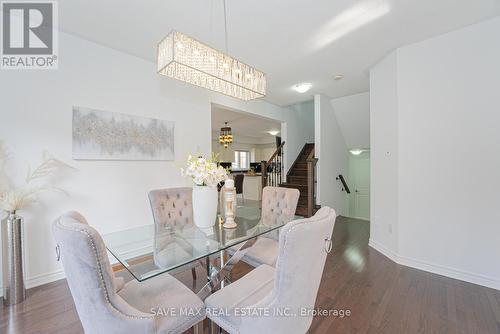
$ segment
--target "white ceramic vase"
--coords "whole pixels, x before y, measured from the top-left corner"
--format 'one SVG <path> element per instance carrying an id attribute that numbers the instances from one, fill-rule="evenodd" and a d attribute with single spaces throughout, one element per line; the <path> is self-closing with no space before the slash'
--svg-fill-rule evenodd
<path id="1" fill-rule="evenodd" d="M 210 228 L 214 226 L 216 222 L 217 214 L 218 198 L 218 194 L 217 187 L 201 186 L 194 186 L 192 195 L 193 207 L 193 216 L 195 225 L 202 229 Z"/>

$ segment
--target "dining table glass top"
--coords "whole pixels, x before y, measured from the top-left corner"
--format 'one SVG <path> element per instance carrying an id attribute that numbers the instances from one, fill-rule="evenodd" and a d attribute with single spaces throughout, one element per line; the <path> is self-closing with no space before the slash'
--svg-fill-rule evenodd
<path id="1" fill-rule="evenodd" d="M 109 252 L 139 281 L 143 281 L 166 272 L 174 271 L 182 266 L 205 258 L 232 247 L 259 236 L 277 230 L 289 222 L 280 214 L 274 214 L 261 217 L 261 210 L 257 204 L 253 203 L 249 205 L 237 205 L 235 221 L 238 227 L 232 229 L 228 229 L 219 224 L 218 219 L 213 227 L 205 229 L 200 229 L 194 224 L 154 224 L 152 217 L 150 224 L 103 235 L 104 242 Z"/>

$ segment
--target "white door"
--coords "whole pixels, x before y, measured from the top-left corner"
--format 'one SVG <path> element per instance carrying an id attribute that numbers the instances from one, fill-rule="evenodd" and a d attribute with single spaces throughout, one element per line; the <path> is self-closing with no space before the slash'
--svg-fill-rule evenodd
<path id="1" fill-rule="evenodd" d="M 369 154 L 368 152 L 358 156 L 351 158 L 351 181 L 353 186 L 351 190 L 350 213 L 352 217 L 367 220 L 369 220 L 370 214 L 370 161 Z"/>

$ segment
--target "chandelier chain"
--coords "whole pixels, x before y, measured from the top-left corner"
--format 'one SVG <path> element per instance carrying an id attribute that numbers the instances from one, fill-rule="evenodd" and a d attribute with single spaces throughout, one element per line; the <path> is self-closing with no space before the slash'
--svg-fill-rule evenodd
<path id="1" fill-rule="evenodd" d="M 227 54 L 229 53 L 228 48 L 229 50 L 228 43 L 228 37 L 227 20 L 227 15 L 226 0 L 223 0 L 224 18 L 224 24 L 225 42 L 225 50 Z"/>
<path id="2" fill-rule="evenodd" d="M 210 2 L 210 10 L 209 23 L 209 27 L 210 39 L 213 43 L 216 41 L 214 37 L 214 31 L 213 27 L 214 13 L 213 6 L 214 8 L 214 1 L 212 0 Z"/>

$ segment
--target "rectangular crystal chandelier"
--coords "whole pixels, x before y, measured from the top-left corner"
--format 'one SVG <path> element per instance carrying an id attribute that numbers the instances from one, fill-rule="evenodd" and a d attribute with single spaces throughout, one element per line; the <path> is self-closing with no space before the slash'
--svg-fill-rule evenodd
<path id="1" fill-rule="evenodd" d="M 176 79 L 246 101 L 266 96 L 266 74 L 224 53 L 179 32 L 172 30 L 158 45 L 158 73 Z"/>

